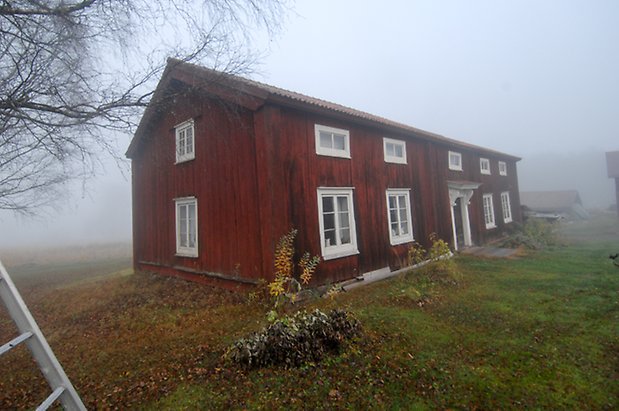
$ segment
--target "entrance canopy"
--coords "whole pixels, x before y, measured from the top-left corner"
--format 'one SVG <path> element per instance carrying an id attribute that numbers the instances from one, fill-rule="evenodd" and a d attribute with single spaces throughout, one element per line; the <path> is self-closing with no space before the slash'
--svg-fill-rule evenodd
<path id="1" fill-rule="evenodd" d="M 462 234 L 463 246 L 467 247 L 473 245 L 470 226 L 469 210 L 468 207 L 470 199 L 475 191 L 482 183 L 460 180 L 458 181 L 448 181 L 452 225 L 454 250 L 458 251 L 458 236 Z M 458 216 L 456 213 L 459 211 Z"/>

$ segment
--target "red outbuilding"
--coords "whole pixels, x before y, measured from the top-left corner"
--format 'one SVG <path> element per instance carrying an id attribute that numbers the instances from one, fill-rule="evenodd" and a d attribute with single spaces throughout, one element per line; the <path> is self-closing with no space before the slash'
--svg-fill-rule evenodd
<path id="1" fill-rule="evenodd" d="M 429 234 L 436 233 L 455 250 L 484 243 L 503 235 L 513 222 L 521 222 L 517 169 L 517 157 L 454 140 L 353 109 L 261 83 L 171 59 L 126 154 L 132 161 L 134 268 L 224 285 L 251 284 L 272 278 L 274 249 L 280 237 L 294 228 L 298 229 L 296 248 L 323 257 L 313 278 L 314 285 L 343 281 L 369 272 L 399 269 L 406 265 L 408 249 L 415 240 L 427 247 Z"/>

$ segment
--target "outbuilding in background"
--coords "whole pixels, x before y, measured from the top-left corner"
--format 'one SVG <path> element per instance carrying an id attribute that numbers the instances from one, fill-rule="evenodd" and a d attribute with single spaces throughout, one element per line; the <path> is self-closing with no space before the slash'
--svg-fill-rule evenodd
<path id="1" fill-rule="evenodd" d="M 617 210 L 618 216 L 619 218 L 619 151 L 613 151 L 611 152 L 606 152 L 606 158 L 608 177 L 610 178 L 614 178 L 615 180 L 616 200 L 615 207 Z"/>
<path id="2" fill-rule="evenodd" d="M 588 212 L 583 206 L 579 193 L 575 190 L 565 190 L 561 191 L 536 191 L 520 192 L 521 203 L 527 217 L 538 218 L 544 218 L 550 220 L 555 220 L 563 218 L 573 220 L 588 219 L 590 216 Z"/>

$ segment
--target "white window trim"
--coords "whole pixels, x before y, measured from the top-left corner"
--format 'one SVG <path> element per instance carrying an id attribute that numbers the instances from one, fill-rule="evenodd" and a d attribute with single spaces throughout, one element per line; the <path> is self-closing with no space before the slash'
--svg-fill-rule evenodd
<path id="1" fill-rule="evenodd" d="M 507 166 L 506 162 L 502 161 L 499 161 L 498 163 L 499 175 L 503 176 L 507 176 Z"/>
<path id="2" fill-rule="evenodd" d="M 482 203 L 484 216 L 484 220 L 486 229 L 491 229 L 496 227 L 496 222 L 494 210 L 493 199 L 493 193 L 484 194 L 482 198 Z M 491 221 L 486 221 L 486 203 L 487 199 L 489 206 L 489 216 L 491 219 Z"/>
<path id="3" fill-rule="evenodd" d="M 318 214 L 319 222 L 319 234 L 322 256 L 323 260 L 329 260 L 359 254 L 356 235 L 356 226 L 354 210 L 354 197 L 352 188 L 337 188 L 321 187 L 317 189 Z M 349 200 L 350 235 L 351 243 L 349 244 L 326 247 L 324 241 L 324 229 L 322 196 L 347 196 Z"/>
<path id="4" fill-rule="evenodd" d="M 176 252 L 176 256 L 191 257 L 198 257 L 198 242 L 199 238 L 198 231 L 199 226 L 198 221 L 198 205 L 196 197 L 183 197 L 174 199 L 175 205 L 175 222 Z M 182 247 L 180 244 L 180 235 L 179 212 L 179 205 L 186 205 L 189 204 L 195 204 L 195 230 L 196 236 L 195 247 Z"/>
<path id="5" fill-rule="evenodd" d="M 331 127 L 318 124 L 315 124 L 315 141 L 316 153 L 319 155 L 351 159 L 350 148 L 350 134 L 348 130 Z M 345 149 L 341 150 L 330 148 L 322 147 L 320 144 L 320 132 L 322 131 L 330 133 L 340 134 L 344 135 L 345 139 Z"/>
<path id="6" fill-rule="evenodd" d="M 388 163 L 407 164 L 406 142 L 401 140 L 391 139 L 384 136 L 383 141 L 384 161 Z M 401 157 L 389 155 L 387 153 L 387 145 L 390 144 L 401 146 L 403 155 Z"/>
<path id="7" fill-rule="evenodd" d="M 177 164 L 189 161 L 195 159 L 195 131 L 194 120 L 190 119 L 175 126 L 175 154 L 176 152 L 175 160 L 175 164 Z M 191 128 L 192 132 L 192 151 L 183 155 L 179 154 L 180 135 L 181 131 L 188 129 Z"/>
<path id="8" fill-rule="evenodd" d="M 504 223 L 510 223 L 513 221 L 512 216 L 511 207 L 510 196 L 508 191 L 501 193 L 501 202 L 503 215 Z"/>
<path id="9" fill-rule="evenodd" d="M 411 208 L 410 193 L 410 189 L 387 189 L 386 193 L 388 224 L 388 229 L 390 240 L 390 244 L 393 246 L 410 242 L 414 241 L 413 227 L 412 220 Z M 389 199 L 390 196 L 401 196 L 404 195 L 406 203 L 407 210 L 408 234 L 396 236 L 393 235 L 391 228 L 392 223 L 390 210 Z"/>
<path id="10" fill-rule="evenodd" d="M 449 151 L 448 154 L 448 160 L 449 168 L 450 170 L 459 171 L 463 171 L 462 164 L 462 154 L 459 152 Z M 459 163 L 458 165 L 452 164 L 451 160 L 453 154 L 459 158 Z"/>
<path id="11" fill-rule="evenodd" d="M 486 158 L 480 158 L 480 170 L 481 174 L 487 175 L 491 175 L 490 162 L 490 160 Z M 486 167 L 483 166 L 485 165 Z"/>

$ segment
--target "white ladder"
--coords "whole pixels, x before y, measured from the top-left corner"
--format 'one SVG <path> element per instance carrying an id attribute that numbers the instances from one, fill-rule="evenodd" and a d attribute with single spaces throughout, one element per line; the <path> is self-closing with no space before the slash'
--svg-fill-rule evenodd
<path id="1" fill-rule="evenodd" d="M 0 347 L 0 356 L 24 341 L 31 352 L 52 391 L 48 398 L 38 406 L 37 411 L 47 410 L 58 399 L 66 410 L 86 410 L 77 392 L 71 383 L 47 342 L 45 338 L 4 267 L 0 261 L 0 297 L 7 308 L 9 314 L 15 323 L 20 335 Z"/>

